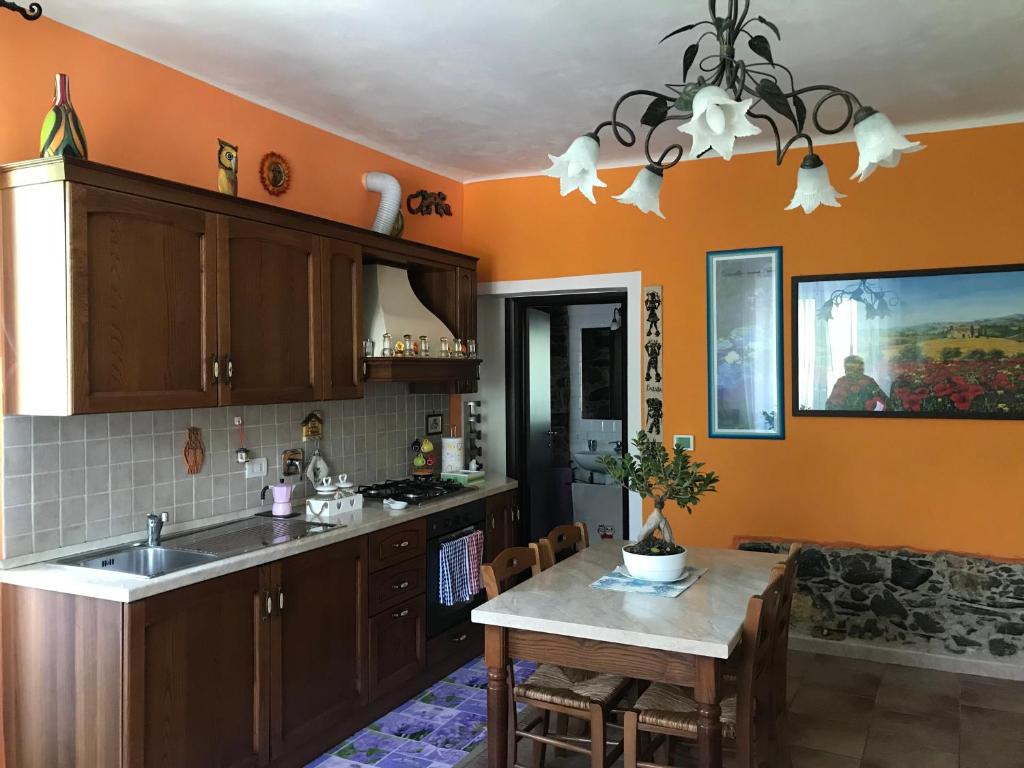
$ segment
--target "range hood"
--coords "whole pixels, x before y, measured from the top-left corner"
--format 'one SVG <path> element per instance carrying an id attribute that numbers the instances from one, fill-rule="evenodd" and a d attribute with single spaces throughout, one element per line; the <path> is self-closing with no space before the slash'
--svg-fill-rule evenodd
<path id="1" fill-rule="evenodd" d="M 400 341 L 406 333 L 416 340 L 422 335 L 428 338 L 431 357 L 436 357 L 440 350 L 440 338 L 447 337 L 450 343 L 454 343 L 454 333 L 421 302 L 412 289 L 407 270 L 400 268 L 378 264 L 364 265 L 364 286 L 363 301 L 366 336 L 375 342 L 375 355 L 380 355 L 384 333 L 391 333 L 392 343 Z"/>

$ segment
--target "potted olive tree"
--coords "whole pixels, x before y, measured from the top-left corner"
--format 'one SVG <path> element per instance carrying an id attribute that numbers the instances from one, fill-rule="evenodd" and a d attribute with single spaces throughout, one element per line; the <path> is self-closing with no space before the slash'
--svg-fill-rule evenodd
<path id="1" fill-rule="evenodd" d="M 705 493 L 714 492 L 718 479 L 714 472 L 702 472 L 703 463 L 691 461 L 691 453 L 675 445 L 671 459 L 664 445 L 659 441 L 652 441 L 646 432 L 640 431 L 633 442 L 637 456 L 628 453 L 621 457 L 603 457 L 600 461 L 612 478 L 626 489 L 654 500 L 654 510 L 642 528 L 635 544 L 623 547 L 624 562 L 631 575 L 637 578 L 655 581 L 673 581 L 681 577 L 686 565 L 686 549 L 675 542 L 671 526 L 664 515 L 665 502 L 672 501 L 689 513 Z"/>

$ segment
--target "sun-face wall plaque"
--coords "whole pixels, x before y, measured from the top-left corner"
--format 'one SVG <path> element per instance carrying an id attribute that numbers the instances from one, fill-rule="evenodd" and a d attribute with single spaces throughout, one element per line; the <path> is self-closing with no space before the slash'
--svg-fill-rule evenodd
<path id="1" fill-rule="evenodd" d="M 271 196 L 278 196 L 283 194 L 288 190 L 291 180 L 291 169 L 284 157 L 274 152 L 265 154 L 260 163 L 260 179 L 263 187 Z"/>

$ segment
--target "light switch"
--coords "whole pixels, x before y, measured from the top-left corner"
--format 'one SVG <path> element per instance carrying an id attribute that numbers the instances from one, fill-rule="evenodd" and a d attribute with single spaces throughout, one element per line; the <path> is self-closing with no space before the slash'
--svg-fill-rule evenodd
<path id="1" fill-rule="evenodd" d="M 692 451 L 694 447 L 694 435 L 674 435 L 673 440 L 673 447 L 680 447 L 686 450 Z"/>
<path id="2" fill-rule="evenodd" d="M 245 464 L 245 476 L 247 479 L 252 478 L 260 478 L 266 476 L 268 469 L 267 458 L 256 458 L 248 460 Z"/>

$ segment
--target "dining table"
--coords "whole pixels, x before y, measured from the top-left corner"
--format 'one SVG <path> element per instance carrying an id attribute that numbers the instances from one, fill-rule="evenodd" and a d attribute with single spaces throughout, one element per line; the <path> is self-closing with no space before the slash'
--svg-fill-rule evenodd
<path id="1" fill-rule="evenodd" d="M 484 625 L 487 672 L 488 768 L 509 768 L 509 754 L 514 754 L 515 726 L 511 719 L 508 663 L 513 658 L 690 687 L 698 704 L 697 757 L 700 768 L 722 768 L 721 696 L 723 667 L 738 645 L 749 599 L 767 588 L 772 567 L 784 559 L 784 555 L 727 549 L 688 547 L 687 565 L 707 572 L 678 597 L 599 589 L 591 586 L 622 563 L 623 541 L 600 540 L 472 610 L 472 621 Z"/>

